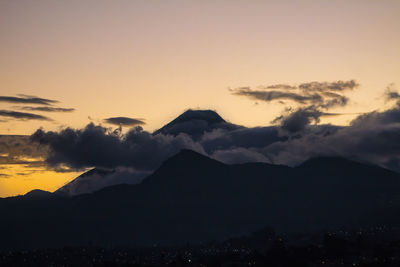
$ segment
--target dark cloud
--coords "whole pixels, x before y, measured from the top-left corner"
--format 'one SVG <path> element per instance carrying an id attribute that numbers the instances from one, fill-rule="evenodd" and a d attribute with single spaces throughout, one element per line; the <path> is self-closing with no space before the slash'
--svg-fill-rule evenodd
<path id="1" fill-rule="evenodd" d="M 19 135 L 0 135 L 0 155 L 6 155 L 10 157 L 14 157 L 37 158 L 43 158 L 47 154 L 46 149 L 42 147 L 37 144 L 30 142 L 29 136 Z"/>
<path id="2" fill-rule="evenodd" d="M 31 137 L 31 140 L 42 145 L 46 145 L 49 149 L 46 161 L 50 166 L 55 166 L 59 164 L 64 164 L 73 169 L 80 169 L 90 167 L 94 167 L 113 168 L 119 166 L 133 167 L 138 170 L 152 170 L 157 167 L 166 159 L 184 148 L 191 149 L 203 153 L 204 152 L 201 146 L 193 141 L 190 137 L 184 134 L 176 136 L 158 134 L 157 136 L 145 131 L 139 126 L 130 130 L 126 135 L 117 135 L 112 131 L 107 128 L 101 126 L 97 126 L 91 123 L 87 125 L 84 129 L 76 130 L 69 128 L 63 130 L 59 132 L 45 132 L 39 128 Z"/>
<path id="3" fill-rule="evenodd" d="M 354 80 L 348 80 L 350 81 L 345 81 L 325 82 L 315 82 L 317 81 L 306 83 L 302 83 L 297 87 L 305 91 L 316 91 L 320 92 L 333 91 L 341 92 L 347 90 L 352 90 L 359 86 L 359 84 Z"/>
<path id="4" fill-rule="evenodd" d="M 400 109 L 397 107 L 395 107 L 382 112 L 375 111 L 362 114 L 355 118 L 351 123 L 352 126 L 359 127 L 373 127 L 374 125 L 389 124 L 400 123 Z"/>
<path id="5" fill-rule="evenodd" d="M 285 164 L 289 164 L 293 165 L 299 163 L 291 158 L 290 150 L 288 153 L 287 161 L 283 161 L 279 156 L 282 151 L 277 148 L 279 144 L 286 144 L 298 141 L 307 136 L 314 136 L 324 138 L 335 134 L 344 127 L 328 125 L 312 125 L 295 135 L 290 134 L 280 126 L 276 126 L 249 128 L 242 129 L 231 132 L 226 132 L 212 133 L 205 135 L 204 140 L 201 142 L 208 154 L 213 157 L 226 163 L 257 162 L 261 162 Z M 304 160 L 309 159 L 306 156 Z"/>
<path id="6" fill-rule="evenodd" d="M 13 165 L 17 164 L 22 165 L 28 165 L 32 167 L 45 167 L 45 165 L 44 161 L 40 160 L 35 160 L 29 159 L 29 160 L 19 157 L 8 157 L 0 156 L 0 164 L 5 165 Z"/>
<path id="7" fill-rule="evenodd" d="M 316 94 L 311 94 L 305 95 L 297 93 L 290 92 L 284 91 L 276 91 L 252 90 L 248 88 L 238 88 L 233 90 L 232 89 L 232 94 L 240 96 L 245 96 L 251 99 L 256 100 L 260 100 L 268 102 L 276 100 L 291 100 L 301 104 L 312 103 L 319 103 L 323 101 L 322 95 Z"/>
<path id="8" fill-rule="evenodd" d="M 285 130 L 292 133 L 297 132 L 304 130 L 305 127 L 313 122 L 318 123 L 323 113 L 320 111 L 312 107 L 308 107 L 310 108 L 300 108 L 286 116 L 280 116 L 274 119 L 272 123 L 280 123 L 281 127 Z"/>
<path id="9" fill-rule="evenodd" d="M 384 124 L 372 125 L 356 124 L 339 129 L 328 135 L 317 134 L 312 132 L 306 133 L 297 138 L 290 139 L 286 142 L 276 142 L 262 149 L 262 153 L 268 155 L 273 163 L 292 165 L 297 165 L 309 158 L 320 156 L 338 156 L 360 161 L 367 162 L 395 170 L 400 172 L 400 124 Z"/>
<path id="10" fill-rule="evenodd" d="M 41 115 L 30 113 L 21 112 L 5 110 L 0 110 L 0 116 L 6 117 L 23 120 L 36 120 L 49 121 L 53 121 L 49 118 Z"/>
<path id="11" fill-rule="evenodd" d="M 385 100 L 389 101 L 394 100 L 400 101 L 400 94 L 396 91 L 394 82 L 393 84 L 388 85 L 384 94 Z"/>
<path id="12" fill-rule="evenodd" d="M 272 121 L 272 123 L 281 125 L 282 129 L 290 133 L 295 133 L 303 130 L 309 125 L 313 123 L 317 124 L 320 122 L 320 118 L 326 116 L 338 116 L 343 114 L 337 113 L 331 113 L 323 112 L 313 106 L 303 108 L 298 108 L 297 110 L 287 109 L 288 114 L 279 116 Z"/>
<path id="13" fill-rule="evenodd" d="M 387 100 L 391 100 L 396 99 L 396 100 L 400 99 L 400 94 L 397 92 L 392 91 L 388 91 L 386 94 Z"/>
<path id="14" fill-rule="evenodd" d="M 2 165 L 19 165 L 25 168 L 39 168 L 43 170 L 46 168 L 46 164 L 44 160 L 47 154 L 46 148 L 30 142 L 29 136 L 15 135 L 0 135 L 0 169 L 3 169 Z"/>
<path id="15" fill-rule="evenodd" d="M 274 85 L 262 86 L 259 88 L 266 89 L 272 89 L 289 90 L 293 90 L 298 88 L 295 86 L 290 85 L 286 84 L 276 84 Z"/>
<path id="16" fill-rule="evenodd" d="M 264 162 L 269 163 L 270 161 L 266 156 L 259 152 L 255 149 L 248 148 L 248 149 L 240 147 L 239 148 L 235 148 L 223 150 L 217 150 L 212 153 L 213 158 L 226 163 L 231 164 L 245 163 L 252 162 Z"/>
<path id="17" fill-rule="evenodd" d="M 50 99 L 41 98 L 32 96 L 23 95 L 19 95 L 19 97 L 7 96 L 0 96 L 0 102 L 16 103 L 21 104 L 33 104 L 50 105 L 56 103 L 58 103 L 58 101 Z"/>
<path id="18" fill-rule="evenodd" d="M 352 90 L 359 86 L 357 82 L 353 80 L 347 81 L 323 82 L 317 82 L 303 83 L 298 86 L 294 86 L 286 84 L 280 84 L 264 86 L 257 90 L 253 90 L 249 87 L 240 87 L 232 90 L 230 90 L 233 95 L 244 96 L 254 100 L 261 100 L 266 102 L 288 100 L 292 101 L 301 106 L 312 106 L 323 109 L 329 109 L 334 107 L 347 105 L 349 99 L 343 95 L 344 91 Z"/>
<path id="19" fill-rule="evenodd" d="M 321 82 L 315 82 L 303 83 L 297 86 L 285 84 L 277 84 L 262 87 L 260 90 L 253 90 L 248 87 L 242 87 L 232 90 L 232 94 L 240 96 L 245 96 L 254 100 L 261 100 L 267 102 L 275 101 L 282 104 L 286 104 L 281 100 L 286 100 L 291 101 L 297 104 L 297 109 L 287 108 L 283 115 L 277 117 L 271 122 L 280 125 L 282 129 L 290 133 L 295 133 L 303 130 L 309 125 L 313 123 L 319 123 L 322 116 L 336 116 L 341 114 L 335 113 L 329 113 L 325 111 L 335 107 L 342 107 L 347 105 L 349 101 L 348 97 L 342 94 L 346 91 L 352 90 L 359 86 L 359 85 L 354 79 L 347 81 Z"/>
<path id="20" fill-rule="evenodd" d="M 126 117 L 113 117 L 105 119 L 104 118 L 104 122 L 115 125 L 120 126 L 131 126 L 140 125 L 144 125 L 145 123 L 143 119 L 132 118 Z"/>
<path id="21" fill-rule="evenodd" d="M 73 108 L 69 108 L 51 107 L 47 106 L 41 107 L 21 106 L 15 106 L 17 107 L 12 107 L 20 110 L 33 111 L 51 112 L 72 112 L 76 110 Z"/>
<path id="22" fill-rule="evenodd" d="M 374 111 L 360 115 L 351 122 L 349 126 L 345 126 L 337 128 L 332 128 L 332 131 L 326 132 L 319 132 L 314 130 L 322 126 L 309 126 L 294 138 L 290 138 L 285 141 L 279 141 L 260 149 L 261 153 L 265 155 L 274 163 L 292 165 L 296 165 L 311 157 L 324 156 L 338 156 L 360 161 L 374 164 L 400 172 L 400 109 L 397 105 L 392 108 L 382 112 Z M 306 117 L 311 114 L 305 114 Z"/>
<path id="23" fill-rule="evenodd" d="M 210 132 L 205 132 L 201 138 L 200 143 L 207 153 L 212 154 L 215 152 L 213 151 L 231 150 L 239 147 L 247 149 L 251 148 L 255 148 L 264 147 L 278 141 L 283 141 L 287 140 L 287 136 L 281 136 L 279 127 L 273 126 L 268 126 L 266 127 L 261 127 L 247 128 L 243 127 L 236 129 L 231 130 L 225 129 L 216 129 Z"/>

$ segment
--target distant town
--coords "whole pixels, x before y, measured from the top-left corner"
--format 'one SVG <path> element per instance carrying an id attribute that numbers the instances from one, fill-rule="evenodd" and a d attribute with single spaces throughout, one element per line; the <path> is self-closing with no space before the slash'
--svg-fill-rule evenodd
<path id="1" fill-rule="evenodd" d="M 348 231 L 339 230 L 308 235 L 304 234 L 294 235 L 278 235 L 272 230 L 267 228 L 253 233 L 249 236 L 234 238 L 221 242 L 212 242 L 202 245 L 187 245 L 162 247 L 155 244 L 151 247 L 115 247 L 103 248 L 92 244 L 76 247 L 72 246 L 56 249 L 40 249 L 28 251 L 4 251 L 0 253 L 0 266 L 153 266 L 194 266 L 198 267 L 237 266 L 277 266 L 286 267 L 347 266 L 352 267 L 356 266 L 365 267 L 400 266 L 400 229 L 380 226 L 371 228 Z"/>

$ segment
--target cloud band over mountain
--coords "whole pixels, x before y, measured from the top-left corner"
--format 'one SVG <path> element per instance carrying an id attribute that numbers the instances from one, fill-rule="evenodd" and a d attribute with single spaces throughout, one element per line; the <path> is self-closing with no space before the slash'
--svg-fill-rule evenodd
<path id="1" fill-rule="evenodd" d="M 152 134 L 139 127 L 133 128 L 126 134 L 118 134 L 104 127 L 90 124 L 83 129 L 74 129 L 68 128 L 58 132 L 46 132 L 40 128 L 31 137 L 32 141 L 46 146 L 49 150 L 45 161 L 50 165 L 64 164 L 72 168 L 97 167 L 104 167 L 111 168 L 120 166 L 131 167 L 138 170 L 153 170 L 160 165 L 163 161 L 183 148 L 194 150 L 227 163 L 238 163 L 258 161 L 292 166 L 297 165 L 310 158 L 320 156 L 337 156 L 379 165 L 400 172 L 400 109 L 397 103 L 391 108 L 381 112 L 375 111 L 359 115 L 347 126 L 321 125 L 310 123 L 314 121 L 318 121 L 320 116 L 334 116 L 336 113 L 324 113 L 316 109 L 305 107 L 292 112 L 278 119 L 275 126 L 249 128 L 233 125 L 225 122 L 214 112 L 208 111 L 207 116 L 199 116 L 201 111 L 189 111 L 179 116 L 186 119 L 176 119 L 174 125 Z M 191 115 L 196 123 L 191 123 Z M 175 131 L 181 129 L 180 133 Z"/>
<path id="2" fill-rule="evenodd" d="M 54 166 L 58 164 L 64 164 L 72 168 L 79 169 L 96 166 L 100 167 L 111 168 L 119 166 L 128 166 L 140 170 L 151 170 L 157 167 L 167 158 L 178 152 L 183 148 L 187 148 L 204 153 L 203 149 L 200 144 L 193 141 L 189 136 L 182 134 L 177 136 L 165 135 L 154 135 L 145 131 L 139 126 L 131 129 L 126 135 L 120 136 L 113 131 L 101 126 L 97 126 L 91 123 L 83 129 L 77 130 L 69 128 L 63 130 L 59 132 L 46 132 L 40 129 L 35 132 L 31 137 L 32 141 L 48 146 L 50 150 L 46 160 L 50 166 Z"/>

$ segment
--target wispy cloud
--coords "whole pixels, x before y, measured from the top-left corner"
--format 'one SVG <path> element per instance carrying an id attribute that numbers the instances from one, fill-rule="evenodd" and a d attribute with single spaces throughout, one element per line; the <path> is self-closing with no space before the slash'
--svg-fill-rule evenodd
<path id="1" fill-rule="evenodd" d="M 144 119 L 135 118 L 123 117 L 110 117 L 112 118 L 108 118 L 104 119 L 104 122 L 115 125 L 120 126 L 130 126 L 139 125 L 143 125 L 145 124 Z"/>
<path id="2" fill-rule="evenodd" d="M 8 96 L 0 96 L 0 102 L 14 103 L 23 104 L 34 104 L 47 105 L 51 105 L 55 103 L 56 103 L 60 102 L 56 100 L 42 98 L 33 96 L 21 95 L 18 96 L 20 97 Z"/>
<path id="3" fill-rule="evenodd" d="M 48 121 L 52 121 L 52 119 L 48 118 L 48 117 L 36 114 L 30 113 L 21 112 L 5 110 L 0 110 L 0 116 L 5 117 L 23 120 L 37 120 Z"/>
<path id="4" fill-rule="evenodd" d="M 347 105 L 349 101 L 348 97 L 343 94 L 360 86 L 355 80 L 343 81 L 339 81 L 330 82 L 314 82 L 302 83 L 298 85 L 280 84 L 261 86 L 254 90 L 249 87 L 240 87 L 229 91 L 234 95 L 243 96 L 253 100 L 268 102 L 274 101 L 285 104 L 282 100 L 287 100 L 294 103 L 297 107 L 297 110 L 290 107 L 285 109 L 282 115 L 275 118 L 272 122 L 281 124 L 282 128 L 290 132 L 295 132 L 303 130 L 306 126 L 313 122 L 318 123 L 321 116 L 337 116 L 341 113 L 329 113 L 325 111 L 335 107 L 342 107 Z M 391 96 L 394 97 L 394 92 Z"/>
<path id="5" fill-rule="evenodd" d="M 12 108 L 28 111 L 33 111 L 50 112 L 72 112 L 76 110 L 73 108 L 63 108 L 57 107 L 41 106 L 37 107 L 27 106 L 16 106 Z"/>
<path id="6" fill-rule="evenodd" d="M 10 175 L 6 174 L 0 173 L 0 179 L 5 179 L 10 178 Z"/>
<path id="7" fill-rule="evenodd" d="M 241 87 L 230 90 L 233 95 L 248 97 L 253 100 L 258 100 L 268 102 L 286 100 L 292 101 L 302 106 L 312 105 L 317 108 L 328 109 L 337 106 L 345 106 L 348 102 L 348 98 L 342 94 L 343 92 L 354 89 L 360 85 L 354 80 L 349 81 L 321 82 L 315 82 L 303 83 L 297 86 L 285 84 L 279 84 L 263 86 L 253 89 L 249 87 Z"/>

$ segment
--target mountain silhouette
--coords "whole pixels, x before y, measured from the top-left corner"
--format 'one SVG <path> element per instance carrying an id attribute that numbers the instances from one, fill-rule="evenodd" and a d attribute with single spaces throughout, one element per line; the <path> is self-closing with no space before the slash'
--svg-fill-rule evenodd
<path id="1" fill-rule="evenodd" d="M 80 194 L 85 193 L 90 193 L 91 189 L 93 188 L 93 184 L 98 184 L 97 190 L 103 188 L 102 183 L 100 183 L 99 179 L 103 178 L 111 174 L 115 173 L 115 170 L 109 170 L 98 168 L 94 168 L 80 175 L 71 181 L 55 191 L 54 193 L 60 195 L 65 195 L 67 196 Z M 113 184 L 108 184 L 105 186 L 109 186 Z"/>
<path id="2" fill-rule="evenodd" d="M 195 139 L 199 138 L 204 132 L 209 132 L 216 129 L 220 129 L 231 130 L 242 127 L 225 121 L 217 112 L 210 110 L 195 110 L 189 109 L 167 124 L 161 128 L 155 131 L 153 134 L 157 134 L 161 133 L 164 134 L 177 135 L 181 133 L 187 134 Z"/>
<path id="3" fill-rule="evenodd" d="M 131 185 L 123 184 L 107 187 L 93 193 L 69 197 L 65 197 L 55 194 L 49 199 L 18 197 L 0 199 L 1 229 L 7 229 L 0 240 L 0 248 L 31 248 L 86 244 L 91 243 L 99 245 L 139 245 L 200 243 L 212 240 L 220 240 L 254 231 L 266 227 L 271 227 L 279 232 L 310 232 L 342 227 L 357 227 L 381 224 L 400 225 L 397 209 L 400 207 L 400 174 L 378 167 L 339 158 L 317 158 L 309 160 L 297 167 L 291 167 L 261 163 L 252 163 L 229 165 L 222 163 L 190 150 L 183 150 L 164 162 L 158 169 L 139 184 Z"/>
<path id="4" fill-rule="evenodd" d="M 53 192 L 59 195 L 71 196 L 88 193 L 91 193 L 105 187 L 118 184 L 137 184 L 149 173 L 142 172 L 130 173 L 126 171 L 118 169 L 108 169 L 94 168 L 77 177 L 70 182 Z M 217 112 L 210 110 L 193 110 L 189 109 L 167 124 L 160 129 L 154 132 L 153 134 L 165 134 L 176 135 L 183 133 L 190 135 L 194 139 L 199 138 L 204 132 L 208 132 L 217 129 L 221 129 L 230 130 L 242 127 L 226 122 Z"/>
<path id="5" fill-rule="evenodd" d="M 24 197 L 29 198 L 47 198 L 51 196 L 52 194 L 52 193 L 47 191 L 36 189 L 34 189 L 25 194 Z"/>
<path id="6" fill-rule="evenodd" d="M 137 184 L 141 182 L 149 173 L 144 171 L 135 171 L 124 168 L 108 169 L 94 168 L 80 175 L 79 176 L 55 191 L 54 194 L 61 196 L 73 196 L 90 193 L 94 192 L 106 187 L 118 184 Z"/>

